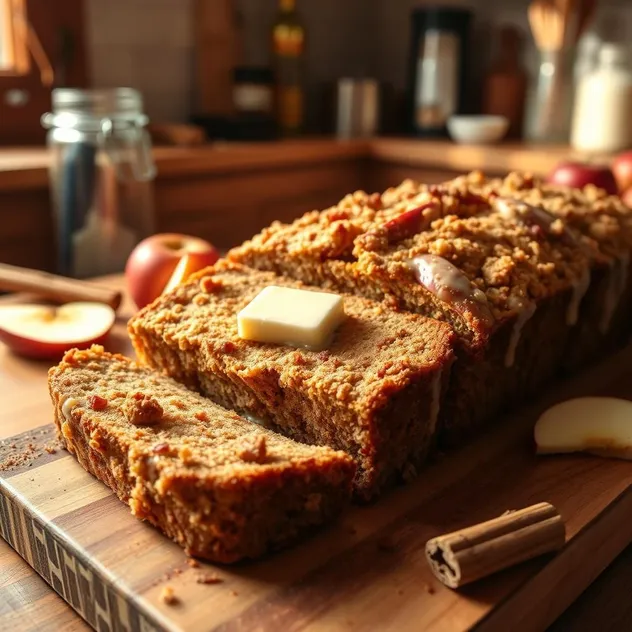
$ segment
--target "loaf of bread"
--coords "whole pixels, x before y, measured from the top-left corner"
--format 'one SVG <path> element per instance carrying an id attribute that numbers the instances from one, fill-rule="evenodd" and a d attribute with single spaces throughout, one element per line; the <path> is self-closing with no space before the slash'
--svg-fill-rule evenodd
<path id="1" fill-rule="evenodd" d="M 427 186 L 408 181 L 381 194 L 353 193 L 328 210 L 308 213 L 288 226 L 277 222 L 228 254 L 230 260 L 328 288 L 386 301 L 393 308 L 422 314 L 450 323 L 457 335 L 457 357 L 440 422 L 441 435 L 446 445 L 461 442 L 509 405 L 514 405 L 551 381 L 565 368 L 575 369 L 591 355 L 586 348 L 595 345 L 591 332 L 599 319 L 603 331 L 613 332 L 624 314 L 630 285 L 625 278 L 630 247 L 629 211 L 617 200 L 595 189 L 572 193 L 570 189 L 548 188 L 528 176 L 511 175 L 506 180 L 488 180 L 476 172 L 441 185 Z"/>
<path id="2" fill-rule="evenodd" d="M 225 563 L 258 556 L 287 544 L 336 516 L 349 500 L 355 467 L 352 459 L 342 452 L 300 444 L 258 426 L 196 394 L 171 379 L 141 367 L 122 356 L 109 354 L 97 346 L 85 351 L 71 350 L 49 373 L 49 387 L 60 440 L 86 470 L 111 487 L 137 518 L 147 520 L 185 548 L 190 555 Z"/>

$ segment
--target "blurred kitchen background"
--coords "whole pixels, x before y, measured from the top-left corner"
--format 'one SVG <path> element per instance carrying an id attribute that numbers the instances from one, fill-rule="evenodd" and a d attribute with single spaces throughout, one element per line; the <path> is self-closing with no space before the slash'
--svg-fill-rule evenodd
<path id="1" fill-rule="evenodd" d="M 409 177 L 434 183 L 478 167 L 496 175 L 517 167 L 545 175 L 561 160 L 571 158 L 604 162 L 632 145 L 632 9 L 629 0 L 521 0 L 427 3 L 409 0 L 0 0 L 0 261 L 83 276 L 119 270 L 131 245 L 150 232 L 175 231 L 199 235 L 226 249 L 275 219 L 290 220 L 305 211 L 328 206 L 353 189 L 381 190 Z M 99 257 L 91 255 L 113 224 L 118 227 Z M 79 243 L 93 263 L 79 266 L 72 251 Z M 106 254 L 113 248 L 122 254 L 108 262 Z"/>

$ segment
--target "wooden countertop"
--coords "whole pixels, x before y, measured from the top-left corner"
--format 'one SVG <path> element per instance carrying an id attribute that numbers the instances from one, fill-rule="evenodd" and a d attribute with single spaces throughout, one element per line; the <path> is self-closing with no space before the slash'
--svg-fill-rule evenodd
<path id="1" fill-rule="evenodd" d="M 305 139 L 274 142 L 246 143 L 235 143 L 219 142 L 197 147 L 156 147 L 153 151 L 159 177 L 168 177 L 186 173 L 216 173 L 275 168 L 308 163 L 332 161 L 367 156 L 368 144 L 362 141 L 339 141 L 332 139 Z M 0 190 L 48 187 L 48 168 L 51 157 L 46 148 L 0 148 Z"/>
<path id="2" fill-rule="evenodd" d="M 376 160 L 420 167 L 439 168 L 465 172 L 475 169 L 494 172 L 501 172 L 518 169 L 546 175 L 561 159 L 571 156 L 570 148 L 563 146 L 530 146 L 522 144 L 505 144 L 482 146 L 455 144 L 447 140 L 425 140 L 386 137 L 367 140 L 308 139 L 253 143 L 234 143 L 218 142 L 198 147 L 158 147 L 153 150 L 159 177 L 168 177 L 188 173 L 217 173 L 264 169 L 301 164 L 360 158 L 372 158 Z M 0 153 L 0 190 L 48 187 L 48 170 L 50 155 L 45 148 L 1 148 Z"/>
<path id="3" fill-rule="evenodd" d="M 69 632 L 83 632 L 90 629 L 4 541 L 0 539 L 0 630 L 65 630 Z M 632 629 L 632 606 L 629 599 L 629 583 L 632 577 L 632 547 L 629 547 L 582 595 L 551 627 L 552 632 L 561 632 L 572 629 L 576 632 L 589 632 L 597 627 L 603 632 Z M 46 373 L 50 363 L 22 359 L 12 355 L 4 346 L 0 344 L 0 440 L 49 422 L 50 403 L 46 385 Z M 132 307 L 126 297 L 108 345 L 114 351 L 129 352 L 129 345 L 125 329 L 126 318 L 131 312 Z M 99 281 L 103 285 L 118 289 L 123 287 L 122 277 L 114 276 Z"/>

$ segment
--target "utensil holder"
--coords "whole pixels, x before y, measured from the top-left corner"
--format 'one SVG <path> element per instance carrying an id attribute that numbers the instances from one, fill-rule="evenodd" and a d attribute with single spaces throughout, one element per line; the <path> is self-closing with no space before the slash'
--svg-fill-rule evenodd
<path id="1" fill-rule="evenodd" d="M 570 49 L 541 51 L 537 78 L 531 90 L 526 118 L 525 137 L 530 141 L 549 143 L 567 143 L 570 137 L 571 117 L 574 93 L 573 72 L 574 50 Z"/>

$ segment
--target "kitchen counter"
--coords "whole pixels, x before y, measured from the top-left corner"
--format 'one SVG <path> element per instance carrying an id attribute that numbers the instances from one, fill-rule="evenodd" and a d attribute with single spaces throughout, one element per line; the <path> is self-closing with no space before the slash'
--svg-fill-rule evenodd
<path id="1" fill-rule="evenodd" d="M 201 173 L 233 173 L 243 170 L 270 169 L 312 163 L 361 158 L 413 167 L 437 168 L 461 172 L 477 169 L 495 173 L 518 169 L 544 174 L 549 172 L 559 160 L 569 157 L 570 149 L 564 146 L 534 146 L 512 143 L 493 145 L 458 145 L 446 140 L 425 140 L 385 137 L 365 140 L 308 139 L 253 143 L 233 143 L 219 142 L 197 147 L 158 147 L 153 150 L 159 177 L 173 177 L 184 174 Z M 18 189 L 48 187 L 49 154 L 45 148 L 0 148 L 0 191 Z"/>

